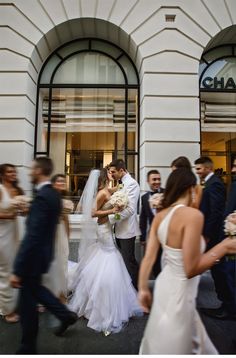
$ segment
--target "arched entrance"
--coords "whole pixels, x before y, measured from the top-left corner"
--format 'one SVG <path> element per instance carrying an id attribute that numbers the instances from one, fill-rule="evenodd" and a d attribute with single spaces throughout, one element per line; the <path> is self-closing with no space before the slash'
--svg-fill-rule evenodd
<path id="1" fill-rule="evenodd" d="M 236 59 L 236 43 L 234 39 L 236 32 L 236 26 L 233 26 L 219 33 L 211 42 L 206 50 L 203 54 L 201 59 L 199 75 L 201 110 L 201 153 L 212 158 L 215 167 L 215 171 L 223 180 L 227 185 L 231 180 L 231 171 L 232 159 L 236 152 Z"/>
<path id="2" fill-rule="evenodd" d="M 85 38 L 69 42 L 55 50 L 49 57 L 42 67 L 38 81 L 35 142 L 35 155 L 49 155 L 53 158 L 55 165 L 55 172 L 66 173 L 70 195 L 79 196 L 83 188 L 89 172 L 94 167 L 103 167 L 116 157 L 123 158 L 127 163 L 128 169 L 137 179 L 139 170 L 138 148 L 139 138 L 139 81 L 137 71 L 130 57 L 120 48 L 109 42 L 95 38 Z"/>

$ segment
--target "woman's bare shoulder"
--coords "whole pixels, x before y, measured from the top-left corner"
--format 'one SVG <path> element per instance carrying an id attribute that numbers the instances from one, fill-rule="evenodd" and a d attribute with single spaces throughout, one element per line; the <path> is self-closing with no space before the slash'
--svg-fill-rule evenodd
<path id="1" fill-rule="evenodd" d="M 201 211 L 199 209 L 187 206 L 183 206 L 185 207 L 179 208 L 181 209 L 177 211 L 177 215 L 178 214 L 184 218 L 187 219 L 194 219 L 199 220 L 203 219 L 203 215 Z"/>

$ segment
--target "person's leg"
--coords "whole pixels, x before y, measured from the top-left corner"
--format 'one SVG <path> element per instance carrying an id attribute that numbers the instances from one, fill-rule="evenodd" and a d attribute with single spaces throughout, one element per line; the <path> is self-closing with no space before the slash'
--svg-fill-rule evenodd
<path id="1" fill-rule="evenodd" d="M 44 305 L 48 310 L 58 318 L 61 322 L 60 326 L 56 329 L 54 333 L 59 336 L 61 336 L 66 330 L 69 326 L 73 324 L 77 321 L 78 317 L 76 313 L 69 310 L 68 309 L 64 304 L 62 304 L 58 298 L 54 296 L 52 292 L 45 287 L 41 285 L 40 278 L 36 280 L 33 280 L 32 287 L 33 285 L 33 293 L 37 301 Z"/>
<path id="2" fill-rule="evenodd" d="M 128 271 L 131 277 L 133 285 L 137 289 L 138 276 L 139 266 L 136 260 L 135 255 L 135 237 L 127 239 L 116 239 L 119 248 L 123 258 Z"/>
<path id="3" fill-rule="evenodd" d="M 25 281 L 21 289 L 20 290 L 19 305 L 20 321 L 22 329 L 22 336 L 21 343 L 20 347 L 16 353 L 19 354 L 36 354 L 36 348 L 38 329 L 38 321 L 37 302 L 33 294 L 33 292 L 29 282 Z"/>
<path id="4" fill-rule="evenodd" d="M 215 287 L 218 299 L 222 301 L 222 305 L 226 310 L 230 314 L 236 315 L 236 278 L 235 273 L 236 275 L 235 269 L 236 261 L 231 261 L 225 258 L 219 264 L 214 266 L 211 271 L 213 279 L 214 279 Z"/>
<path id="5" fill-rule="evenodd" d="M 64 322 L 70 319 L 70 315 L 71 311 L 63 304 L 60 301 L 52 292 L 45 287 L 41 285 L 40 280 L 40 279 L 33 281 L 32 286 L 34 296 L 38 302 L 42 304 L 44 306 L 53 314 L 60 320 Z"/>

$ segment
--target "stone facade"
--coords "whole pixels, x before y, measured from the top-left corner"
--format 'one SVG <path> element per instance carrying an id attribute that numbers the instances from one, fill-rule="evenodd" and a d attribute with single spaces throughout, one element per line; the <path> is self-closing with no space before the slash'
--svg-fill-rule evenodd
<path id="1" fill-rule="evenodd" d="M 236 23 L 236 0 L 14 0 L 10 1 L 0 0 L 0 36 L 1 40 L 0 53 L 0 162 L 11 162 L 18 166 L 22 185 L 26 190 L 30 188 L 27 177 L 27 170 L 33 156 L 35 112 L 38 75 L 44 61 L 54 49 L 72 39 L 91 36 L 108 40 L 118 45 L 130 55 L 138 69 L 140 80 L 140 172 L 141 189 L 145 190 L 146 172 L 152 168 L 158 167 L 165 179 L 169 171 L 170 161 L 179 155 L 187 155 L 192 162 L 200 155 L 199 87 L 198 78 L 199 60 L 211 40 L 224 29 Z"/>

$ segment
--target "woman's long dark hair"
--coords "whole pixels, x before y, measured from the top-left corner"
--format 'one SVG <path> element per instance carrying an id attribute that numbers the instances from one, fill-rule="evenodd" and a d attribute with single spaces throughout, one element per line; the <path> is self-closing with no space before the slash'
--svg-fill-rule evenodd
<path id="1" fill-rule="evenodd" d="M 186 168 L 181 168 L 174 170 L 168 177 L 163 200 L 162 204 L 162 208 L 166 208 L 168 207 L 174 203 L 191 187 L 196 185 L 196 178 L 193 172 L 190 170 Z"/>
<path id="2" fill-rule="evenodd" d="M 103 189 L 106 185 L 108 180 L 108 175 L 107 168 L 103 168 L 100 170 L 100 174 L 98 180 L 98 190 L 99 190 Z"/>
<path id="3" fill-rule="evenodd" d="M 7 170 L 7 168 L 12 168 L 16 170 L 16 169 L 15 165 L 9 163 L 5 163 L 0 166 L 0 183 L 4 182 L 3 181 L 4 176 Z M 13 181 L 13 186 L 17 191 L 19 196 L 20 195 L 24 195 L 24 193 L 23 189 L 19 187 L 18 182 L 18 181 L 17 179 L 14 183 Z"/>
<path id="4" fill-rule="evenodd" d="M 183 168 L 185 168 L 191 170 L 191 164 L 188 158 L 184 156 L 181 156 L 172 161 L 171 166 L 172 167 L 176 167 L 176 169 Z"/>

